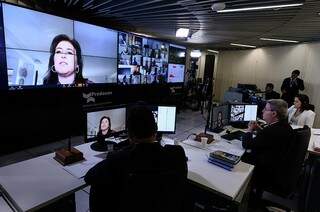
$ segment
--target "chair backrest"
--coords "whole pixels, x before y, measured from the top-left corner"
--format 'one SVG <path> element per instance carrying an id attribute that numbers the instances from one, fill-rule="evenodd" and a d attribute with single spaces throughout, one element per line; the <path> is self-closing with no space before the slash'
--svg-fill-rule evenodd
<path id="1" fill-rule="evenodd" d="M 125 188 L 120 197 L 124 200 L 124 204 L 120 204 L 120 209 L 119 211 L 123 212 L 128 211 L 151 212 L 170 211 L 182 211 L 183 197 L 184 191 L 185 181 L 184 177 L 180 175 L 176 172 L 170 171 L 164 171 L 150 170 L 146 173 L 130 173 L 127 177 Z"/>
<path id="2" fill-rule="evenodd" d="M 309 110 L 313 111 L 314 113 L 315 111 L 315 106 L 313 104 L 309 104 Z"/>
<path id="3" fill-rule="evenodd" d="M 268 191 L 277 194 L 277 195 L 285 197 L 292 193 L 296 188 L 298 181 L 299 177 L 301 173 L 311 135 L 311 130 L 307 125 L 302 128 L 296 129 L 294 130 L 295 138 L 293 142 L 291 142 L 286 155 L 284 155 L 284 159 L 281 163 L 283 168 L 276 174 L 277 179 L 276 184 L 278 185 L 273 185 L 267 189 L 264 190 Z"/>

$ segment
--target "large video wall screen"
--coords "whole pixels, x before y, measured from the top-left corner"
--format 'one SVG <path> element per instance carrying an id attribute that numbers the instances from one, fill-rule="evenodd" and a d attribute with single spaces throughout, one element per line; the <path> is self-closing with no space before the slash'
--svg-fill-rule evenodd
<path id="1" fill-rule="evenodd" d="M 120 32 L 103 27 L 77 21 L 40 12 L 4 3 L 0 4 L 0 89 L 18 89 L 52 87 L 79 87 L 103 84 L 113 84 L 117 83 L 122 85 L 133 84 L 176 83 L 183 83 L 184 79 L 186 47 L 179 46 L 125 32 Z"/>
<path id="2" fill-rule="evenodd" d="M 81 86 L 99 83 L 116 83 L 117 78 L 116 75 L 117 57 L 116 53 L 117 47 L 117 32 L 109 29 L 47 14 L 27 9 L 6 4 L 2 4 L 6 56 L 7 64 L 7 83 L 9 87 L 14 87 L 57 86 L 67 87 L 76 86 Z"/>

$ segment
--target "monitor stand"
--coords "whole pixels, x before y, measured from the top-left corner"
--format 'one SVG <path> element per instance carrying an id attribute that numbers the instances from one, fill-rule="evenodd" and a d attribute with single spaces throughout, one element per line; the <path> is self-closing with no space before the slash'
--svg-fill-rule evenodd
<path id="1" fill-rule="evenodd" d="M 248 128 L 248 122 L 233 122 L 235 123 L 230 123 L 230 125 L 234 128 L 244 129 Z"/>
<path id="2" fill-rule="evenodd" d="M 214 133 L 218 133 L 217 134 L 222 132 L 223 131 L 225 130 L 222 128 L 217 127 L 211 130 L 210 131 Z"/>
<path id="3" fill-rule="evenodd" d="M 92 143 L 90 146 L 91 149 L 95 151 L 102 152 L 108 151 L 108 149 L 109 145 L 113 145 L 113 148 L 114 150 L 117 144 L 116 142 L 108 141 L 99 141 Z"/>

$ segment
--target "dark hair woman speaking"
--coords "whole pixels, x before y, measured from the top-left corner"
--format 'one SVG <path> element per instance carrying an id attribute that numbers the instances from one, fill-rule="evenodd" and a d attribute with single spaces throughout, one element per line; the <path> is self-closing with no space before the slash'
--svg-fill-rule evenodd
<path id="1" fill-rule="evenodd" d="M 74 39 L 69 38 L 66 34 L 61 34 L 56 36 L 53 40 L 51 44 L 50 51 L 50 55 L 47 74 L 44 79 L 43 82 L 44 85 L 48 85 L 71 84 L 85 84 L 89 82 L 83 78 L 82 74 L 83 62 L 81 54 L 81 49 L 79 43 Z"/>

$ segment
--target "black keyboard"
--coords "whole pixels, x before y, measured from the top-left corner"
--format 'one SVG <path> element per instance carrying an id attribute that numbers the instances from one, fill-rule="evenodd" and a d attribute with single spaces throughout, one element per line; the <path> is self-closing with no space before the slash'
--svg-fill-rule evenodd
<path id="1" fill-rule="evenodd" d="M 246 133 L 245 132 L 238 130 L 233 132 L 232 132 L 228 134 L 222 135 L 221 138 L 228 140 L 233 140 L 235 139 L 242 140 L 242 136 Z"/>

